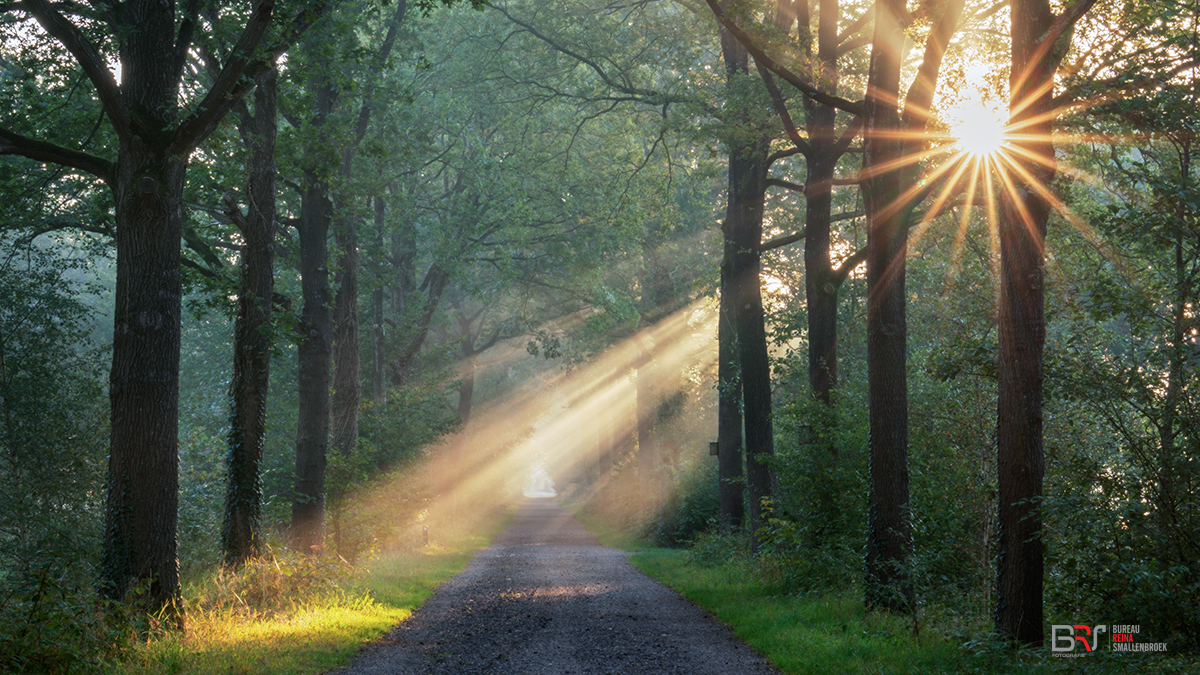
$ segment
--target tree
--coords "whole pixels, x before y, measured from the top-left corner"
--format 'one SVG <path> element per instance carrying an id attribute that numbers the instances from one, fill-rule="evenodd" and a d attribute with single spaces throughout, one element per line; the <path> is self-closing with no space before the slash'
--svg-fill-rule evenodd
<path id="1" fill-rule="evenodd" d="M 102 585 L 108 596 L 119 599 L 140 583 L 148 583 L 147 608 L 170 604 L 179 596 L 175 535 L 177 500 L 177 425 L 180 297 L 180 247 L 183 207 L 181 200 L 189 155 L 264 72 L 268 71 L 291 37 L 305 26 L 302 18 L 266 51 L 260 50 L 275 8 L 273 0 L 263 0 L 244 20 L 245 29 L 217 79 L 200 100 L 181 110 L 178 99 L 189 51 L 197 31 L 206 29 L 198 19 L 200 3 L 188 4 L 177 18 L 175 3 L 134 0 L 119 6 L 106 3 L 98 12 L 120 54 L 120 83 L 109 68 L 92 21 L 86 14 L 66 15 L 44 0 L 6 6 L 5 11 L 35 18 L 42 29 L 65 47 L 88 78 L 116 137 L 115 160 L 48 143 L 7 129 L 0 130 L 0 152 L 63 165 L 95 176 L 112 190 L 115 208 L 117 255 L 116 303 L 112 369 L 110 374 L 111 430 Z"/>
<path id="2" fill-rule="evenodd" d="M 770 70 L 818 103 L 862 116 L 864 140 L 862 183 L 868 226 L 867 264 L 868 288 L 868 361 L 871 477 L 868 513 L 866 601 L 869 608 L 909 610 L 912 591 L 907 579 L 906 558 L 912 541 L 908 499 L 906 340 L 904 277 L 907 235 L 916 207 L 931 193 L 936 181 L 919 184 L 924 170 L 918 155 L 928 142 L 926 132 L 942 58 L 962 14 L 963 0 L 946 3 L 930 28 L 918 72 L 901 103 L 900 90 L 902 51 L 906 40 L 905 29 L 912 19 L 902 0 L 881 0 L 876 3 L 874 36 L 864 102 L 855 103 L 829 93 L 770 57 L 763 48 L 764 43 L 739 26 L 714 0 L 707 1 L 720 22 L 746 46 L 761 67 Z"/>
<path id="3" fill-rule="evenodd" d="M 1044 298 L 1044 243 L 1051 206 L 1046 190 L 1056 175 L 1056 159 L 1050 135 L 1055 114 L 1053 103 L 1054 76 L 1069 44 L 1072 26 L 1095 4 L 1095 0 L 1077 0 L 1055 16 L 1047 0 L 1013 0 L 1011 11 L 1010 129 L 1019 130 L 1009 141 L 1013 149 L 1009 160 L 1013 169 L 1000 196 L 1000 270 L 997 437 L 999 524 L 996 624 L 998 634 L 1026 644 L 1040 644 L 1044 638 L 1042 594 L 1044 557 L 1039 510 L 1044 472 L 1042 400 L 1043 380 L 1042 362 L 1045 337 Z"/>
<path id="4" fill-rule="evenodd" d="M 227 213 L 242 234 L 237 317 L 234 330 L 233 369 L 230 385 L 230 418 L 227 495 L 222 530 L 222 545 L 226 565 L 235 566 L 256 553 L 259 543 L 259 519 L 262 501 L 260 467 L 265 439 L 268 385 L 273 330 L 276 187 L 275 145 L 277 126 L 277 75 L 273 71 L 262 79 L 255 91 L 253 113 L 244 103 L 238 107 L 239 127 L 243 143 L 251 150 L 247 160 L 246 209 L 244 213 L 229 195 Z"/>

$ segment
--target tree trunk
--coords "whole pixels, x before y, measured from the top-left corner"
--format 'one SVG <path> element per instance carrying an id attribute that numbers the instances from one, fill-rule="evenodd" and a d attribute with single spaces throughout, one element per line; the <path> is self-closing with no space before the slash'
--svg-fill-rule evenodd
<path id="1" fill-rule="evenodd" d="M 773 474 L 765 459 L 773 454 L 773 429 L 771 417 L 771 392 L 770 365 L 766 342 L 765 321 L 761 292 L 759 247 L 761 239 L 766 167 L 766 142 L 760 142 L 731 155 L 729 173 L 730 184 L 726 223 L 735 247 L 731 272 L 737 316 L 735 320 L 742 387 L 746 450 L 746 469 L 750 528 L 755 532 L 767 523 L 762 501 L 775 494 Z M 757 551 L 757 540 L 752 538 L 752 548 Z"/>
<path id="2" fill-rule="evenodd" d="M 345 457 L 352 453 L 358 437 L 358 411 L 361 398 L 358 307 L 358 272 L 359 264 L 356 225 L 348 218 L 340 218 L 335 228 L 335 238 L 341 250 L 335 277 L 337 288 L 334 300 L 333 321 L 334 368 L 332 406 L 332 422 L 333 426 L 332 447 Z"/>
<path id="3" fill-rule="evenodd" d="M 770 365 L 767 351 L 760 274 L 760 252 L 765 195 L 769 139 L 761 133 L 749 139 L 729 144 L 729 156 L 727 206 L 724 230 L 733 250 L 729 271 L 742 393 L 746 457 L 746 471 L 750 529 L 753 533 L 767 523 L 762 501 L 775 494 L 773 473 L 764 459 L 773 454 L 773 431 L 771 417 Z M 748 72 L 748 53 L 730 34 L 722 31 L 722 47 L 729 81 Z M 751 537 L 752 550 L 757 551 L 757 538 Z"/>
<path id="4" fill-rule="evenodd" d="M 730 278 L 735 247 L 726 229 L 724 233 L 724 258 L 721 268 L 721 282 L 718 335 L 718 461 L 720 527 L 724 533 L 742 526 L 745 500 L 742 443 L 741 379 L 738 369 L 738 351 L 736 339 L 734 292 Z"/>
<path id="5" fill-rule="evenodd" d="M 319 173 L 321 161 L 317 158 L 315 165 L 306 169 L 299 222 L 301 283 L 304 302 L 300 321 L 299 364 L 299 403 L 297 433 L 295 490 L 292 508 L 291 537 L 293 549 L 306 552 L 317 552 L 323 546 L 324 494 L 325 469 L 329 438 L 330 404 L 330 363 L 332 340 L 332 317 L 328 271 L 328 233 L 333 214 L 333 207 L 328 186 Z M 336 94 L 329 83 L 319 82 L 313 87 L 316 93 L 314 122 L 319 134 L 324 135 L 323 126 L 332 110 Z"/>
<path id="6" fill-rule="evenodd" d="M 1016 191 L 1002 190 L 999 228 L 1000 264 L 997 442 L 998 496 L 999 501 L 996 629 L 999 634 L 1027 644 L 1043 643 L 1043 548 L 1039 510 L 1044 476 L 1042 401 L 1042 358 L 1045 335 L 1043 250 L 1050 205 L 1017 171 L 1009 176 Z M 1050 103 L 1056 66 L 1039 43 L 1054 19 L 1046 0 L 1014 0 L 1012 10 L 1012 62 L 1010 82 L 1010 124 L 1019 125 L 1021 136 L 1009 141 L 1020 150 L 1010 154 L 1011 161 L 1020 163 L 1033 179 L 1048 187 L 1054 176 L 1054 152 L 1050 140 Z"/>
<path id="7" fill-rule="evenodd" d="M 907 569 L 907 556 L 911 546 L 907 452 L 907 407 L 905 275 L 908 209 L 901 208 L 898 169 L 875 171 L 863 184 L 868 227 L 867 262 L 868 292 L 867 302 L 869 417 L 869 495 L 866 556 L 865 599 L 867 608 L 911 612 L 913 592 Z M 903 146 L 894 133 L 901 128 L 897 106 L 903 31 L 899 18 L 903 13 L 903 1 L 880 0 L 876 6 L 874 45 L 870 61 L 864 123 L 864 167 L 887 167 L 901 156 Z"/>
<path id="8" fill-rule="evenodd" d="M 385 318 L 384 309 L 384 292 L 382 288 L 376 288 L 372 293 L 373 332 L 372 393 L 374 402 L 380 406 L 385 405 L 387 392 L 386 369 L 386 335 L 384 327 Z M 374 203 L 375 209 L 375 224 L 379 239 L 379 251 L 383 250 L 382 240 L 385 223 L 386 203 L 382 198 L 377 196 Z"/>
<path id="9" fill-rule="evenodd" d="M 810 387 L 814 397 L 828 405 L 838 377 L 837 344 L 838 293 L 842 281 L 834 275 L 830 249 L 833 182 L 837 163 L 841 156 L 835 127 L 836 109 L 809 101 L 808 110 L 809 151 L 806 156 L 807 175 L 804 192 L 806 200 L 805 223 L 805 248 L 806 304 L 808 311 L 809 350 L 808 357 Z M 818 71 L 813 79 L 826 91 L 836 92 L 839 80 L 837 67 L 839 4 L 837 0 L 821 0 L 818 29 Z"/>
<path id="10" fill-rule="evenodd" d="M 655 356 L 652 345 L 647 345 L 644 334 L 640 339 L 642 352 L 638 361 L 635 392 L 636 398 L 637 473 L 642 495 L 653 488 L 657 476 L 658 462 L 656 439 L 654 437 L 657 412 L 657 383 L 655 379 Z"/>
<path id="11" fill-rule="evenodd" d="M 462 381 L 458 393 L 458 410 L 463 427 L 466 428 L 471 418 L 476 371 L 476 364 L 473 356 L 467 356 L 462 371 Z"/>
<path id="12" fill-rule="evenodd" d="M 244 241 L 240 264 L 240 285 L 234 335 L 234 359 L 230 393 L 230 426 L 228 456 L 228 483 L 222 533 L 222 546 L 226 565 L 235 566 L 256 553 L 261 497 L 260 463 L 264 447 L 270 357 L 272 345 L 271 333 L 274 287 L 274 254 L 276 99 L 277 78 L 274 71 L 256 87 L 254 115 L 244 114 L 241 121 L 242 141 L 252 149 L 247 168 L 247 214 L 234 219 L 241 229 Z"/>
<path id="13" fill-rule="evenodd" d="M 176 533 L 178 503 L 178 388 L 182 284 L 180 272 L 183 205 L 182 200 L 187 156 L 171 152 L 172 135 L 157 132 L 175 127 L 178 78 L 172 68 L 175 58 L 172 39 L 124 40 L 121 53 L 124 75 L 120 94 L 124 103 L 141 113 L 132 120 L 133 132 L 120 137 L 113 190 L 115 203 L 117 263 L 112 366 L 110 376 L 111 428 L 104 545 L 100 585 L 107 597 L 119 599 L 140 582 L 150 582 L 145 599 L 149 607 L 164 607 L 179 599 Z M 174 6 L 148 2 L 130 2 L 123 6 L 124 18 L 148 36 L 174 35 Z"/>
<path id="14" fill-rule="evenodd" d="M 837 324 L 839 279 L 835 278 L 830 255 L 832 195 L 832 182 L 838 157 L 832 148 L 833 140 L 814 139 L 807 166 L 805 233 L 805 267 L 809 344 L 808 360 L 810 389 L 817 399 L 828 405 L 837 382 Z M 819 120 L 815 126 L 831 134 L 834 109 L 820 105 L 814 116 Z"/>
<path id="15" fill-rule="evenodd" d="M 178 390 L 181 304 L 180 249 L 185 160 L 139 138 L 121 139 L 115 189 L 118 260 L 115 296 L 113 359 L 110 377 L 111 439 L 107 484 L 108 493 L 101 584 L 106 596 L 118 600 L 141 581 L 150 581 L 145 600 L 150 607 L 170 605 L 179 598 L 176 532 L 178 501 Z M 163 107 L 145 106 L 149 110 L 174 110 L 174 88 L 137 98 L 142 101 L 160 103 Z M 151 21 L 146 30 L 155 30 Z"/>

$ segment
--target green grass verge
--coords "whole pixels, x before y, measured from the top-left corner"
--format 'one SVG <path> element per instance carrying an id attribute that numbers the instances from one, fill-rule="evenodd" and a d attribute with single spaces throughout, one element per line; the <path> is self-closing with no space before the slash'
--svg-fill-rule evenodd
<path id="1" fill-rule="evenodd" d="M 1073 672 L 1094 675 L 1113 673 L 1200 673 L 1195 660 L 1183 655 L 1169 658 L 1108 653 L 1082 659 L 1051 658 L 1049 647 L 1017 650 L 990 640 L 990 622 L 980 616 L 969 620 L 933 609 L 923 613 L 918 624 L 908 617 L 867 613 L 858 590 L 832 590 L 822 595 L 783 595 L 757 577 L 752 562 L 743 559 L 712 565 L 689 561 L 687 551 L 660 548 L 618 529 L 601 517 L 585 513 L 576 515 L 603 544 L 630 552 L 630 560 L 636 567 L 715 615 L 740 638 L 789 675 L 845 675 L 919 673 L 967 673 L 1028 674 Z"/>
<path id="2" fill-rule="evenodd" d="M 273 616 L 246 617 L 227 611 L 188 610 L 186 632 L 163 635 L 135 645 L 107 670 L 113 675 L 213 674 L 228 675 L 304 675 L 323 672 L 346 665 L 364 643 L 378 638 L 407 617 L 434 593 L 438 586 L 463 571 L 477 551 L 483 548 L 509 523 L 512 509 L 492 514 L 474 529 L 418 551 L 380 556 L 364 569 L 355 584 L 335 601 L 314 600 Z"/>

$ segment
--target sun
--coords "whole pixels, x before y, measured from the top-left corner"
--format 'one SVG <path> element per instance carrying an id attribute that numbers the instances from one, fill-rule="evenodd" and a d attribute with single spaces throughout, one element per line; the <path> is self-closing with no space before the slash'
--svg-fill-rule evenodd
<path id="1" fill-rule="evenodd" d="M 975 101 L 969 101 L 947 112 L 947 116 L 950 127 L 950 135 L 963 152 L 978 158 L 986 158 L 996 155 L 1006 145 L 1006 112 L 998 107 Z"/>

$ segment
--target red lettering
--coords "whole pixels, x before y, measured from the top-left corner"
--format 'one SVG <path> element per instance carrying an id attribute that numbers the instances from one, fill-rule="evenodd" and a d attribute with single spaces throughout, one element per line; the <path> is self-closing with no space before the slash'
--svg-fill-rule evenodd
<path id="1" fill-rule="evenodd" d="M 1113 642 L 1132 642 L 1133 635 L 1129 634 L 1113 633 L 1112 638 Z"/>

